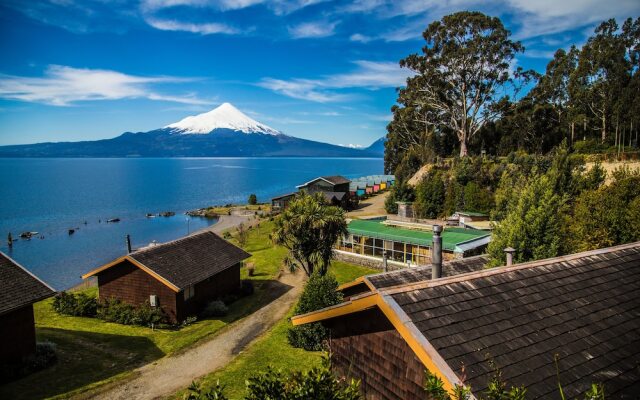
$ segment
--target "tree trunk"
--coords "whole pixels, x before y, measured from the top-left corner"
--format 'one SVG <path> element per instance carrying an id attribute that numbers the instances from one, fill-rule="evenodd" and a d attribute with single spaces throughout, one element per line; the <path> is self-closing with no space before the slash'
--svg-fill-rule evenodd
<path id="1" fill-rule="evenodd" d="M 602 120 L 602 132 L 601 139 L 602 143 L 605 143 L 606 137 L 606 117 L 603 113 Z"/>
<path id="2" fill-rule="evenodd" d="M 467 133 L 463 131 L 460 137 L 460 158 L 466 157 L 468 155 L 467 142 Z"/>
<path id="3" fill-rule="evenodd" d="M 573 146 L 575 134 L 575 122 L 572 122 L 571 125 L 571 143 Z"/>

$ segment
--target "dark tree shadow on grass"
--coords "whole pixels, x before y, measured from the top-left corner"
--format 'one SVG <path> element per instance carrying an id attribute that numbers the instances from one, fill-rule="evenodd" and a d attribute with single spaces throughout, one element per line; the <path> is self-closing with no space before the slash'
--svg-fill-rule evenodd
<path id="1" fill-rule="evenodd" d="M 294 288 L 277 280 L 266 280 L 258 281 L 254 280 L 253 282 L 256 288 L 255 292 L 251 295 L 240 299 L 230 305 L 230 314 L 220 319 L 225 322 L 229 323 L 255 312 L 266 306 Z"/>
<path id="2" fill-rule="evenodd" d="M 112 377 L 163 357 L 164 353 L 148 338 L 137 336 L 128 336 L 50 328 L 38 328 L 37 333 L 39 341 L 49 341 L 55 343 L 58 360 L 54 365 L 13 382 L 0 387 L 0 398 L 15 399 L 41 399 L 63 394 Z"/>

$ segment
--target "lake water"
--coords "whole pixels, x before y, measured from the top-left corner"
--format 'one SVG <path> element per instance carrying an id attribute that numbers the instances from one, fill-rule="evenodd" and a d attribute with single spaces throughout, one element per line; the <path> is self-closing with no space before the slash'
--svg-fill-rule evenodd
<path id="1" fill-rule="evenodd" d="M 196 208 L 232 203 L 245 203 L 250 193 L 255 193 L 260 202 L 267 202 L 274 196 L 294 191 L 296 185 L 321 175 L 342 175 L 350 178 L 383 173 L 383 159 L 303 158 L 164 158 L 160 159 L 0 159 L 0 249 L 57 289 L 64 289 L 78 283 L 82 274 L 126 253 L 125 235 L 130 233 L 134 248 L 154 241 L 163 242 L 186 235 L 188 231 L 200 230 L 216 221 L 192 217 L 188 222 L 183 212 Z M 38 231 L 37 237 L 30 240 L 16 240 L 12 249 L 8 248 L 6 238 L 10 231 L 14 238 L 24 231 Z M 145 218 L 146 213 L 157 213 L 170 210 L 177 214 L 173 217 Z M 105 223 L 109 218 L 121 218 L 120 223 Z M 72 235 L 67 234 L 69 228 L 80 228 Z"/>

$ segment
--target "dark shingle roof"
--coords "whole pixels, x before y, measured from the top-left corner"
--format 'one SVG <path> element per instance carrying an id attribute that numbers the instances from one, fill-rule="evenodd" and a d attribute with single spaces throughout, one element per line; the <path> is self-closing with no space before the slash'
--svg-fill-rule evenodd
<path id="1" fill-rule="evenodd" d="M 330 182 L 334 184 L 334 185 L 348 183 L 352 182 L 348 179 L 342 176 L 323 176 L 321 178 Z"/>
<path id="2" fill-rule="evenodd" d="M 377 274 L 366 276 L 366 279 L 377 289 L 385 288 L 428 280 L 430 280 L 432 276 L 431 266 L 420 266 L 422 267 L 406 268 L 390 272 Z M 480 270 L 484 267 L 488 260 L 488 256 L 482 255 L 452 261 L 444 263 L 442 269 L 443 277 L 447 277 Z"/>
<path id="3" fill-rule="evenodd" d="M 293 193 L 289 193 L 285 194 L 275 197 L 272 198 L 272 201 L 284 198 L 293 197 L 297 195 L 299 193 L 297 192 L 291 192 Z"/>
<path id="4" fill-rule="evenodd" d="M 0 315 L 4 314 L 9 312 L 52 296 L 56 293 L 52 288 L 29 272 L 6 255 L 0 251 Z"/>
<path id="5" fill-rule="evenodd" d="M 525 385 L 528 399 L 557 398 L 558 394 L 554 354 L 559 356 L 560 381 L 568 398 L 576 398 L 586 391 L 592 383 L 604 382 L 608 398 L 637 398 L 640 388 L 640 243 L 563 258 L 552 259 L 506 268 L 498 268 L 422 284 L 392 289 L 388 293 L 459 377 L 464 374 L 474 393 L 483 392 L 492 374 L 491 361 L 502 370 L 503 378 L 511 385 Z"/>
<path id="6" fill-rule="evenodd" d="M 204 232 L 134 252 L 127 255 L 147 267 L 180 289 L 199 282 L 212 276 L 230 267 L 251 256 L 251 255 L 211 232 Z"/>

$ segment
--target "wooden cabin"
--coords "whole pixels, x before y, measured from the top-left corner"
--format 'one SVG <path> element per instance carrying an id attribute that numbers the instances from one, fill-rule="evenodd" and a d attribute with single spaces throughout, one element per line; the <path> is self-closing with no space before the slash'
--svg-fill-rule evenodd
<path id="1" fill-rule="evenodd" d="M 341 176 L 322 176 L 324 177 L 319 177 L 305 183 L 296 187 L 301 191 L 305 191 L 309 194 L 322 193 L 324 196 L 328 204 L 339 206 L 345 209 L 351 209 L 357 204 L 350 194 L 350 185 L 351 181 Z"/>
<path id="2" fill-rule="evenodd" d="M 240 287 L 240 268 L 243 261 L 251 255 L 214 234 L 207 231 L 170 242 L 149 247 L 133 252 L 83 275 L 83 280 L 92 276 L 97 276 L 100 302 L 113 297 L 138 307 L 147 303 L 162 310 L 169 322 L 178 323 L 190 316 L 196 315 L 210 302 L 234 291 Z"/>
<path id="3" fill-rule="evenodd" d="M 445 389 L 451 392 L 456 385 L 470 386 L 471 399 L 475 399 L 486 390 L 497 368 L 509 386 L 526 388 L 527 400 L 559 398 L 558 384 L 562 385 L 565 398 L 583 398 L 593 383 L 602 383 L 609 399 L 635 399 L 640 391 L 640 344 L 640 317 L 640 242 L 504 267 L 499 267 L 431 280 L 399 282 L 371 287 L 338 305 L 292 318 L 293 325 L 320 322 L 331 331 L 332 368 L 339 375 L 360 380 L 362 394 L 367 399 L 424 399 L 425 369 L 440 378 Z"/>
<path id="4" fill-rule="evenodd" d="M 295 197 L 297 193 L 295 191 L 294 193 L 290 193 L 276 197 L 272 198 L 271 203 L 273 212 L 279 212 L 283 211 L 287 208 L 289 204 Z"/>
<path id="5" fill-rule="evenodd" d="M 36 339 L 33 304 L 54 295 L 56 291 L 5 254 L 0 251 L 0 365 L 10 366 L 21 365 L 25 359 L 34 354 L 36 349 Z"/>
<path id="6" fill-rule="evenodd" d="M 299 190 L 303 190 L 310 194 L 318 192 L 349 192 L 349 185 L 351 181 L 341 176 L 322 176 L 311 180 L 301 185 L 296 186 Z"/>

